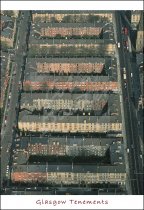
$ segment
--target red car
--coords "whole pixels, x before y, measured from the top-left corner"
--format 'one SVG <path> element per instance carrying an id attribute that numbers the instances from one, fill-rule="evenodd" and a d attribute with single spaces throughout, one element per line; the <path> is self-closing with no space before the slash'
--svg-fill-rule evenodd
<path id="1" fill-rule="evenodd" d="M 125 26 L 124 30 L 124 34 L 127 35 L 128 35 L 128 30 Z"/>
<path id="2" fill-rule="evenodd" d="M 125 35 L 128 35 L 128 29 L 125 27 L 124 28 L 123 26 L 122 31 Z"/>

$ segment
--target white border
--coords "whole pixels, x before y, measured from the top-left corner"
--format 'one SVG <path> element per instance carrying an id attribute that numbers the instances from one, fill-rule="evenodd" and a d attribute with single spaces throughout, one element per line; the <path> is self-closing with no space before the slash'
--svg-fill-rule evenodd
<path id="1" fill-rule="evenodd" d="M 118 196 L 113 195 L 111 196 L 93 196 L 80 196 L 74 196 L 74 199 L 81 200 L 87 199 L 91 200 L 96 199 L 96 200 L 101 198 L 104 199 L 108 199 L 110 203 L 107 207 L 101 206 L 100 205 L 96 207 L 87 205 L 83 206 L 84 205 L 72 206 L 74 205 L 58 206 L 40 206 L 36 204 L 36 199 L 52 199 L 59 200 L 60 198 L 65 200 L 65 199 L 69 200 L 69 198 L 72 199 L 72 197 L 66 196 L 41 196 L 43 195 L 37 196 L 24 196 L 2 195 L 1 198 L 2 205 L 1 206 L 2 209 L 19 209 L 23 208 L 28 209 L 42 209 L 40 208 L 47 209 L 72 209 L 76 208 L 83 209 L 93 209 L 97 208 L 102 209 L 102 208 L 111 209 L 118 209 L 116 208 L 123 209 L 143 209 L 143 196 L 131 196 L 127 195 L 123 196 L 122 195 Z M 143 1 L 115 1 L 117 2 L 111 1 L 84 1 L 1 1 L 1 9 L 4 10 L 143 10 Z"/>
<path id="2" fill-rule="evenodd" d="M 143 1 L 99 1 L 55 1 L 22 1 L 18 0 L 20 1 L 2 1 L 1 4 L 1 9 L 4 10 L 143 10 Z"/>
<path id="3" fill-rule="evenodd" d="M 127 210 L 128 209 L 134 210 L 139 209 L 143 209 L 143 196 L 125 195 L 108 195 L 110 196 L 102 195 L 75 195 L 77 196 L 71 195 L 26 195 L 17 195 L 19 196 L 11 195 L 5 195 L 7 196 L 2 196 L 1 201 L 1 206 L 2 210 L 5 209 L 16 209 L 14 210 L 21 209 L 72 209 L 108 209 L 110 210 L 123 209 Z M 92 201 L 94 203 L 88 204 L 85 203 L 81 204 L 77 204 L 70 200 L 75 200 L 76 202 L 80 201 L 84 202 L 88 201 Z M 96 203 L 97 201 L 101 201 L 101 203 L 103 199 L 103 204 L 98 204 Z M 66 203 L 62 204 L 62 201 Z M 45 202 L 49 202 L 46 205 Z"/>

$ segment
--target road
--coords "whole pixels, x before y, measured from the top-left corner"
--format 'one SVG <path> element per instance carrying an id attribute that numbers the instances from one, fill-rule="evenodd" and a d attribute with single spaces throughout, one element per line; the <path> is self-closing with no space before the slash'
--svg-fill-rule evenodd
<path id="1" fill-rule="evenodd" d="M 7 164 L 8 166 L 11 160 L 10 157 L 10 151 L 11 150 L 7 151 L 7 148 L 11 146 L 13 142 L 13 137 L 14 133 L 13 126 L 15 126 L 17 117 L 16 108 L 18 104 L 19 90 L 19 83 L 21 79 L 21 72 L 22 74 L 21 68 L 22 70 L 21 66 L 23 65 L 24 59 L 24 53 L 26 53 L 26 48 L 22 47 L 25 46 L 26 46 L 26 39 L 28 31 L 28 23 L 30 15 L 30 12 L 28 11 L 24 11 L 23 18 L 20 16 L 19 28 L 19 32 L 17 38 L 17 44 L 15 48 L 15 64 L 16 76 L 15 74 L 12 81 L 11 94 L 11 98 L 9 108 L 10 106 L 7 117 L 7 122 L 6 127 L 5 127 L 1 137 L 1 144 L 2 148 L 1 155 L 1 185 L 6 177 L 6 174 Z"/>
<path id="2" fill-rule="evenodd" d="M 5 188 L 4 192 L 5 194 L 24 195 L 36 195 L 40 194 L 47 195 L 64 195 L 68 194 L 73 195 L 84 195 L 89 194 L 93 195 L 108 194 L 119 194 L 123 195 L 126 193 L 121 189 L 112 187 L 108 188 L 92 188 L 87 186 L 83 187 L 47 187 L 28 187 L 16 186 L 8 188 L 10 187 Z"/>
<path id="3" fill-rule="evenodd" d="M 136 109 L 133 102 L 132 97 L 133 96 L 132 83 L 131 72 L 132 72 L 130 60 L 130 54 L 128 50 L 124 49 L 122 33 L 122 26 L 121 15 L 119 11 L 115 11 L 116 28 L 117 34 L 117 39 L 120 44 L 120 48 L 118 48 L 119 59 L 120 65 L 120 72 L 122 80 L 121 79 L 122 95 L 124 103 L 124 105 L 123 103 L 125 122 L 125 130 L 126 138 L 125 140 L 127 144 L 127 148 L 129 148 L 129 152 L 127 152 L 129 164 L 129 176 L 132 192 L 132 194 L 138 195 L 142 195 L 143 193 L 143 173 L 142 160 L 140 156 L 141 151 L 140 146 L 140 141 L 138 133 L 138 123 L 136 113 Z M 123 83 L 125 83 L 123 77 L 123 71 L 122 71 L 125 66 L 126 70 L 126 84 Z"/>

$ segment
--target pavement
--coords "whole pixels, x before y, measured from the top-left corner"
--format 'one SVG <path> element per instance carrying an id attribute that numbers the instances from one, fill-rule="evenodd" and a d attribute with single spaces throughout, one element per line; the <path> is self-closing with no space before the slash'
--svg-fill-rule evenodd
<path id="1" fill-rule="evenodd" d="M 1 155 L 1 186 L 5 179 L 8 179 L 8 177 L 6 177 L 7 166 L 11 164 L 11 151 L 13 144 L 13 139 L 14 131 L 13 127 L 16 126 L 17 113 L 15 108 L 18 106 L 19 87 L 19 83 L 21 79 L 21 73 L 22 75 L 21 68 L 22 64 L 23 66 L 24 58 L 24 54 L 23 56 L 24 51 L 23 46 L 26 46 L 26 38 L 28 31 L 28 21 L 30 14 L 30 12 L 28 11 L 24 11 L 24 18 L 21 18 L 20 22 L 18 26 L 19 28 L 19 32 L 17 35 L 17 39 L 15 49 L 15 65 L 16 75 L 10 75 L 14 78 L 12 78 L 11 90 L 11 98 L 8 112 L 6 109 L 7 115 L 7 122 L 6 126 L 2 129 L 1 142 L 1 148 L 2 146 Z M 6 149 L 9 147 L 9 150 Z M 9 171 L 7 174 L 10 174 Z M 10 166 L 9 169 L 10 171 Z"/>

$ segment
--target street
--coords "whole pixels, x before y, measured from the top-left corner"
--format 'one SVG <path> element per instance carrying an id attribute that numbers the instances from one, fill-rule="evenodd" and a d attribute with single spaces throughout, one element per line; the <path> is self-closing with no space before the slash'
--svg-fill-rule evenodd
<path id="1" fill-rule="evenodd" d="M 136 109 L 135 107 L 132 99 L 133 95 L 132 82 L 131 74 L 132 68 L 131 70 L 130 56 L 129 51 L 124 49 L 123 41 L 122 36 L 122 23 L 120 13 L 118 10 L 117 12 L 115 12 L 117 36 L 118 42 L 119 42 L 121 47 L 118 50 L 120 65 L 120 72 L 122 80 L 121 79 L 122 83 L 121 85 L 122 89 L 122 95 L 124 103 L 123 105 L 124 109 L 125 123 L 125 129 L 126 139 L 123 139 L 126 141 L 127 147 L 128 150 L 125 151 L 127 154 L 129 162 L 129 177 L 132 190 L 132 194 L 139 195 L 143 194 L 143 175 L 142 164 L 142 160 L 140 156 L 141 151 L 140 148 L 140 141 L 138 133 L 138 121 L 136 115 Z M 126 82 L 124 81 L 123 74 L 123 68 L 127 69 L 126 70 Z"/>
<path id="2" fill-rule="evenodd" d="M 10 107 L 7 116 L 7 123 L 5 127 L 3 128 L 2 132 L 1 141 L 1 145 L 2 149 L 1 156 L 2 161 L 1 162 L 1 186 L 6 177 L 6 173 L 7 169 L 7 165 L 8 165 L 12 164 L 9 162 L 11 153 L 11 147 L 13 139 L 14 131 L 13 129 L 16 125 L 16 118 L 17 120 L 16 111 L 15 107 L 16 108 L 18 104 L 19 88 L 19 82 L 21 79 L 21 67 L 23 64 L 23 57 L 24 51 L 23 46 L 25 45 L 26 47 L 26 38 L 28 31 L 28 23 L 30 15 L 30 12 L 28 11 L 24 11 L 24 18 L 22 19 L 21 20 L 18 27 L 19 27 L 19 32 L 17 38 L 17 42 L 16 40 L 17 45 L 15 47 L 15 67 L 16 75 L 13 75 L 13 78 L 11 88 L 11 97 L 9 107 Z M 8 146 L 10 147 L 8 152 L 8 150 L 7 150 Z M 10 172 L 7 173 L 8 174 L 10 174 Z"/>

